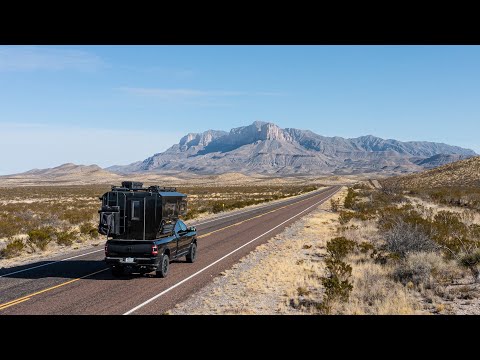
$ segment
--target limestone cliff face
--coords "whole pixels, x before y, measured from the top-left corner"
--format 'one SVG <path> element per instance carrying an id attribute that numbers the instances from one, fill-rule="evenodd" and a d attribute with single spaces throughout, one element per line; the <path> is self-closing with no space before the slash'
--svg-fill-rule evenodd
<path id="1" fill-rule="evenodd" d="M 193 146 L 206 146 L 212 142 L 215 139 L 227 134 L 228 133 L 221 131 L 209 130 L 202 133 L 190 133 L 183 137 L 179 142 L 180 148 L 184 151 Z"/>

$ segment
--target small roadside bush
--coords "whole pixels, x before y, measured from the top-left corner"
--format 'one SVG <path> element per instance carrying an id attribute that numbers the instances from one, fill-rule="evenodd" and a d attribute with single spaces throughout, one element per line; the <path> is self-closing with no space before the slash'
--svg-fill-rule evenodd
<path id="1" fill-rule="evenodd" d="M 11 239 L 7 244 L 5 248 L 3 248 L 0 252 L 0 257 L 5 258 L 11 258 L 17 256 L 21 254 L 25 247 L 25 245 L 23 241 L 19 239 Z"/>
<path id="2" fill-rule="evenodd" d="M 59 245 L 65 246 L 69 246 L 72 245 L 75 238 L 75 232 L 71 231 L 62 231 L 56 233 L 56 243 Z"/>
<path id="3" fill-rule="evenodd" d="M 357 219 L 362 221 L 366 221 L 371 219 L 375 216 L 361 212 L 343 211 L 343 210 L 339 212 L 339 221 L 341 225 L 345 225 L 353 219 Z"/>
<path id="4" fill-rule="evenodd" d="M 39 229 L 30 230 L 28 233 L 28 238 L 27 243 L 34 251 L 38 249 L 42 251 L 45 250 L 48 245 L 52 240 L 52 237 L 55 232 L 52 227 L 37 228 Z"/>
<path id="5" fill-rule="evenodd" d="M 320 278 L 325 291 L 322 303 L 317 306 L 320 311 L 325 314 L 330 314 L 334 301 L 340 301 L 344 302 L 348 301 L 349 295 L 353 288 L 352 284 L 349 280 L 352 273 L 352 267 L 342 260 L 355 248 L 355 242 L 349 240 L 344 237 L 339 237 L 329 240 L 326 245 L 327 251 L 327 256 L 325 260 L 327 275 Z"/>
<path id="6" fill-rule="evenodd" d="M 344 237 L 337 237 L 327 242 L 326 247 L 327 252 L 327 256 L 335 260 L 343 260 L 348 254 L 352 252 L 355 248 L 356 243 L 355 242 Z"/>
<path id="7" fill-rule="evenodd" d="M 354 208 L 356 201 L 357 194 L 355 192 L 352 188 L 348 188 L 347 194 L 345 199 L 344 202 L 344 207 L 347 209 L 354 209 Z"/>
<path id="8" fill-rule="evenodd" d="M 388 231 L 384 234 L 385 242 L 385 249 L 390 252 L 398 255 L 402 258 L 406 257 L 409 253 L 424 251 L 435 251 L 438 247 L 425 233 L 421 231 L 419 227 L 415 225 L 401 221 L 395 225 Z"/>
<path id="9" fill-rule="evenodd" d="M 480 261 L 480 248 L 475 251 L 470 253 L 464 254 L 460 256 L 459 261 L 460 265 L 470 270 L 474 279 L 475 282 L 478 283 L 480 282 L 480 273 L 479 269 Z"/>
<path id="10" fill-rule="evenodd" d="M 333 199 L 333 197 L 330 201 L 330 205 L 332 213 L 333 212 L 338 212 L 340 204 L 340 200 L 338 199 Z"/>
<path id="11" fill-rule="evenodd" d="M 17 218 L 11 215 L 5 214 L 1 214 L 0 217 L 0 237 L 10 237 L 20 233 L 21 231 L 21 227 L 19 222 Z"/>
<path id="12" fill-rule="evenodd" d="M 93 238 L 97 238 L 99 235 L 97 228 L 88 223 L 82 223 L 80 226 L 80 232 L 81 234 L 89 236 Z"/>
<path id="13" fill-rule="evenodd" d="M 200 215 L 202 213 L 204 213 L 208 210 L 204 209 L 200 209 L 195 207 L 190 207 L 188 210 L 187 214 L 184 218 L 184 220 L 189 220 L 194 219 Z"/>
<path id="14" fill-rule="evenodd" d="M 224 203 L 221 203 L 217 202 L 213 204 L 212 208 L 212 212 L 216 214 L 217 213 L 221 212 L 225 210 L 225 206 Z"/>

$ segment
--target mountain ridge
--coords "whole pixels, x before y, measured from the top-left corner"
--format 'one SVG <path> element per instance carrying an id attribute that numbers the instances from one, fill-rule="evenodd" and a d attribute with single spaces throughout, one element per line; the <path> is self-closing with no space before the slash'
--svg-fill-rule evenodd
<path id="1" fill-rule="evenodd" d="M 334 173 L 343 174 L 365 172 L 412 172 L 477 155 L 473 150 L 440 143 L 421 141 L 410 141 L 404 142 L 393 139 L 384 139 L 371 135 L 360 136 L 356 138 L 328 137 L 317 134 L 311 131 L 292 128 L 283 129 L 271 122 L 256 121 L 250 125 L 234 128 L 227 132 L 219 130 L 210 130 L 200 133 L 190 133 L 181 138 L 179 142 L 163 152 L 155 154 L 145 160 L 126 165 L 115 165 L 105 169 L 109 171 L 122 174 L 142 172 L 186 171 L 204 174 L 219 174 L 227 172 L 278 174 L 323 174 Z"/>

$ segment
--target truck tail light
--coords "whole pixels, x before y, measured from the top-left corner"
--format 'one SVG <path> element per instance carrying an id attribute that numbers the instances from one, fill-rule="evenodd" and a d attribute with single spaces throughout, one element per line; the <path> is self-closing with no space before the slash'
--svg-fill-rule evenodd
<path id="1" fill-rule="evenodd" d="M 105 247 L 105 256 L 108 256 L 108 245 L 106 242 L 104 249 Z"/>
<path id="2" fill-rule="evenodd" d="M 154 255 L 158 255 L 158 249 L 157 245 L 152 245 L 152 250 L 151 254 Z"/>

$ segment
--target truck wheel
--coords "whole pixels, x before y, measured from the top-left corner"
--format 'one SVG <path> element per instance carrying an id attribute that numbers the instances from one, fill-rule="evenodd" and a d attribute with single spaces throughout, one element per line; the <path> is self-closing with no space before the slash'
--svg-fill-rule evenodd
<path id="1" fill-rule="evenodd" d="M 156 272 L 156 274 L 158 277 L 165 278 L 167 275 L 169 267 L 169 259 L 168 255 L 164 254 L 161 259 L 157 269 Z"/>
<path id="2" fill-rule="evenodd" d="M 111 272 L 114 277 L 119 277 L 123 275 L 124 274 L 124 270 L 123 267 L 119 266 L 116 266 L 111 268 Z"/>
<path id="3" fill-rule="evenodd" d="M 186 258 L 187 262 L 192 263 L 195 261 L 197 252 L 197 247 L 196 243 L 192 243 L 189 253 L 186 256 Z"/>

